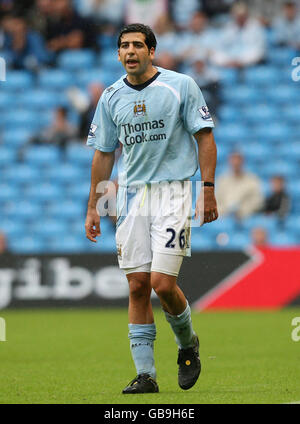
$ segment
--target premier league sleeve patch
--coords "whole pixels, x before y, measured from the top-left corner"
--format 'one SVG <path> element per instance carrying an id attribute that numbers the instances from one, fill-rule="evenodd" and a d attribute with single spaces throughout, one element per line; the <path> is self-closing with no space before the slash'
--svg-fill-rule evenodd
<path id="1" fill-rule="evenodd" d="M 212 119 L 211 115 L 207 106 L 204 106 L 198 109 L 199 113 L 200 112 L 202 119 L 207 120 L 212 120 Z"/>
<path id="2" fill-rule="evenodd" d="M 88 136 L 89 137 L 95 138 L 96 137 L 95 133 L 98 127 L 96 126 L 98 125 L 92 124 L 91 125 Z"/>

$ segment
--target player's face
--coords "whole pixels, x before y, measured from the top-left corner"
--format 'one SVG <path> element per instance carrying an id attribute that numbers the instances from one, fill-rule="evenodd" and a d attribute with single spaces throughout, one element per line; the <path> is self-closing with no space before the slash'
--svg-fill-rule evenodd
<path id="1" fill-rule="evenodd" d="M 149 68 L 152 64 L 154 57 L 154 47 L 149 50 L 145 42 L 145 35 L 142 33 L 127 33 L 122 36 L 121 41 L 120 47 L 118 51 L 118 57 L 124 67 L 129 75 L 139 76 L 145 73 Z"/>

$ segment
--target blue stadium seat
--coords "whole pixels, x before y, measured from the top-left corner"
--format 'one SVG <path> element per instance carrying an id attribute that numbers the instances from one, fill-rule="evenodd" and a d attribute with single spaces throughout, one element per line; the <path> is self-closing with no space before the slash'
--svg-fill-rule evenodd
<path id="1" fill-rule="evenodd" d="M 29 72 L 21 70 L 19 71 L 10 70 L 10 71 L 6 73 L 6 80 L 4 85 L 3 83 L 3 88 L 5 91 L 8 90 L 12 90 L 16 91 L 21 92 L 28 89 L 32 87 L 34 83 L 34 81 L 33 77 Z"/>
<path id="2" fill-rule="evenodd" d="M 259 168 L 259 172 L 266 178 L 269 178 L 275 175 L 281 175 L 287 179 L 295 178 L 299 173 L 299 167 L 297 163 L 293 163 L 282 160 L 277 160 L 279 161 L 274 161 L 266 163 Z"/>
<path id="3" fill-rule="evenodd" d="M 19 198 L 20 194 L 19 189 L 16 185 L 12 185 L 7 183 L 1 183 L 0 186 L 0 202 L 14 201 L 14 200 Z"/>
<path id="4" fill-rule="evenodd" d="M 110 72 L 109 68 L 105 68 L 99 67 L 97 68 L 85 69 L 78 73 L 76 77 L 76 83 L 81 86 L 84 87 L 88 86 L 90 83 L 97 82 L 102 84 L 106 87 L 110 85 L 113 81 L 112 80 L 112 72 Z"/>
<path id="5" fill-rule="evenodd" d="M 297 234 L 299 237 L 300 233 L 300 218 L 299 214 L 291 214 L 290 216 L 286 217 L 284 224 L 284 228 L 290 233 Z"/>
<path id="6" fill-rule="evenodd" d="M 81 183 L 85 175 L 89 176 L 89 172 L 84 170 L 84 169 L 72 164 L 72 162 L 64 162 L 47 168 L 44 175 L 45 179 L 53 182 L 64 183 L 72 183 L 73 185 L 77 185 Z"/>
<path id="7" fill-rule="evenodd" d="M 250 239 L 249 235 L 244 232 L 233 232 L 229 234 L 229 239 L 228 243 L 223 246 L 227 249 L 238 250 L 247 248 L 250 244 Z"/>
<path id="8" fill-rule="evenodd" d="M 300 105 L 298 101 L 298 104 L 296 104 L 290 105 L 283 109 L 283 112 L 285 120 L 289 122 L 291 124 L 299 124 L 300 120 Z"/>
<path id="9" fill-rule="evenodd" d="M 35 165 L 44 165 L 56 163 L 57 164 L 60 162 L 62 155 L 61 149 L 57 146 L 45 145 L 41 145 L 37 146 L 32 146 L 28 147 L 24 153 L 24 160 L 26 160 L 28 164 Z"/>
<path id="10" fill-rule="evenodd" d="M 15 108 L 16 104 L 16 99 L 15 95 L 10 92 L 1 91 L 0 102 L 0 110 L 4 111 L 9 109 L 10 108 Z"/>
<path id="11" fill-rule="evenodd" d="M 260 214 L 259 215 L 255 215 L 247 218 L 243 220 L 241 224 L 244 229 L 249 232 L 254 228 L 258 227 L 266 229 L 269 232 L 276 232 L 279 228 L 279 222 L 277 217 L 272 215 L 272 216 Z"/>
<path id="12" fill-rule="evenodd" d="M 21 129 L 19 128 L 34 131 L 38 131 L 41 127 L 41 122 L 40 118 L 39 113 L 34 111 L 28 110 L 15 110 L 14 113 L 8 111 L 2 114 L 2 122 L 6 130 L 12 129 L 14 130 Z"/>
<path id="13" fill-rule="evenodd" d="M 4 232 L 7 237 L 8 241 L 9 240 L 13 237 L 20 237 L 25 233 L 26 227 L 22 221 L 20 220 L 16 220 L 8 219 L 4 217 L 0 222 L 0 232 Z"/>
<path id="14" fill-rule="evenodd" d="M 75 220 L 78 219 L 82 219 L 85 217 L 86 205 L 85 203 L 73 200 L 63 200 L 58 202 L 53 201 L 47 208 L 45 212 L 46 212 L 47 217 L 56 219 L 71 219 Z"/>
<path id="15" fill-rule="evenodd" d="M 30 229 L 33 235 L 37 237 L 46 237 L 44 238 L 51 237 L 63 237 L 66 233 L 68 230 L 68 224 L 65 220 L 49 219 L 45 218 L 45 219 L 37 221 L 38 222 L 33 223 Z"/>
<path id="16" fill-rule="evenodd" d="M 63 90 L 72 85 L 74 85 L 74 78 L 72 73 L 68 71 L 61 69 L 54 69 L 52 70 L 43 70 L 39 75 L 38 81 L 39 87 L 48 90 Z"/>
<path id="17" fill-rule="evenodd" d="M 300 244 L 300 238 L 298 237 L 293 233 L 286 231 L 278 231 L 280 232 L 275 232 L 270 234 L 269 236 L 269 240 L 271 245 L 281 247 L 294 246 L 298 244 Z"/>
<path id="18" fill-rule="evenodd" d="M 76 163 L 81 164 L 87 167 L 91 165 L 93 156 L 94 154 L 94 149 L 88 147 L 83 144 L 75 143 L 71 143 L 67 146 L 66 151 L 66 159 L 73 163 Z"/>
<path id="19" fill-rule="evenodd" d="M 120 74 L 120 78 L 124 73 L 124 67 L 123 69 L 121 63 L 118 59 L 118 57 L 115 49 L 106 49 L 108 50 L 103 50 L 100 55 L 100 58 L 99 63 L 103 70 L 104 69 L 108 69 L 112 72 L 119 72 Z"/>
<path id="20" fill-rule="evenodd" d="M 22 127 L 16 129 L 15 128 L 11 128 L 7 129 L 3 132 L 3 144 L 7 147 L 16 149 L 26 144 L 34 134 L 35 132 L 32 128 Z"/>
<path id="21" fill-rule="evenodd" d="M 192 244 L 193 251 L 210 250 L 215 247 L 215 242 L 212 236 L 208 236 L 208 235 L 203 233 L 202 228 L 193 228 L 191 234 L 191 246 Z"/>
<path id="22" fill-rule="evenodd" d="M 12 166 L 12 164 L 16 161 L 17 157 L 17 151 L 7 146 L 1 146 L 0 144 L 0 166 L 3 167 L 6 165 L 8 165 Z"/>
<path id="23" fill-rule="evenodd" d="M 270 120 L 274 120 L 274 119 L 278 120 L 278 110 L 276 107 L 272 107 L 272 105 L 260 104 L 253 105 L 251 104 L 246 106 L 242 112 L 242 118 L 246 121 L 252 123 L 263 122 L 263 121 L 267 122 Z"/>
<path id="24" fill-rule="evenodd" d="M 269 62 L 275 65 L 283 66 L 287 66 L 291 65 L 291 62 L 293 58 L 297 56 L 297 52 L 294 50 L 289 48 L 283 47 L 274 47 L 268 49 L 268 54 L 267 54 Z"/>
<path id="25" fill-rule="evenodd" d="M 264 94 L 265 100 L 272 103 L 277 106 L 278 109 L 277 114 L 279 119 L 284 116 L 284 112 L 280 108 L 281 105 L 288 106 L 292 104 L 299 104 L 299 98 L 297 90 L 295 90 L 295 84 L 289 83 L 291 84 L 285 84 L 277 85 L 275 91 L 273 86 L 268 89 L 269 90 L 264 90 Z"/>
<path id="26" fill-rule="evenodd" d="M 115 240 L 113 235 L 109 236 L 103 237 L 100 238 L 97 243 L 93 243 L 87 239 L 85 239 L 83 243 L 84 249 L 85 252 L 96 253 L 116 253 L 116 247 Z"/>
<path id="27" fill-rule="evenodd" d="M 263 86 L 268 85 L 272 86 L 272 88 L 279 82 L 281 81 L 281 72 L 276 67 L 263 65 L 264 66 L 259 66 L 251 67 L 245 70 L 245 84 L 255 86 L 259 85 Z"/>
<path id="28" fill-rule="evenodd" d="M 265 163 L 267 157 L 273 156 L 272 155 L 272 147 L 267 144 L 256 142 L 252 142 L 248 143 L 242 144 L 240 146 L 240 150 L 243 154 L 245 158 L 245 161 L 247 165 L 252 161 Z"/>
<path id="29" fill-rule="evenodd" d="M 15 199 L 14 200 L 5 204 L 3 210 L 1 211 L 5 213 L 6 218 L 15 220 L 19 221 L 20 220 L 31 220 L 33 221 L 41 219 L 42 215 L 42 209 L 41 205 L 35 202 L 24 200 L 19 201 Z"/>
<path id="30" fill-rule="evenodd" d="M 230 233 L 236 230 L 236 222 L 234 218 L 228 217 L 219 217 L 216 221 L 209 223 L 210 229 L 214 234 L 223 233 Z"/>
<path id="31" fill-rule="evenodd" d="M 63 253 L 78 253 L 86 251 L 85 244 L 85 238 L 81 237 L 77 237 L 76 235 L 57 234 L 56 236 L 52 237 L 47 241 L 47 245 L 50 252 Z"/>
<path id="32" fill-rule="evenodd" d="M 35 90 L 30 90 L 23 94 L 19 98 L 19 102 L 23 108 L 27 108 L 31 109 L 38 110 L 38 111 L 47 109 L 47 110 L 62 106 L 67 107 L 68 105 L 68 100 L 66 96 L 63 92 L 59 92 L 42 89 L 33 89 Z"/>
<path id="33" fill-rule="evenodd" d="M 279 146 L 278 148 L 280 156 L 284 159 L 287 160 L 300 160 L 300 139 L 298 142 L 288 143 L 289 144 L 284 143 L 280 145 Z"/>
<path id="34" fill-rule="evenodd" d="M 259 141 L 270 142 L 276 141 L 277 142 L 285 142 L 293 137 L 293 129 L 285 123 L 280 124 L 279 122 L 274 122 L 267 125 L 265 123 L 255 126 L 253 126 L 252 131 L 253 136 L 257 138 Z"/>
<path id="35" fill-rule="evenodd" d="M 79 70 L 86 69 L 90 68 L 94 66 L 96 60 L 96 56 L 94 52 L 90 50 L 69 50 L 60 54 L 58 60 L 58 64 L 60 68 L 71 70 Z"/>
<path id="36" fill-rule="evenodd" d="M 220 143 L 228 143 L 230 144 L 239 142 L 244 143 L 246 138 L 247 140 L 252 134 L 252 130 L 251 130 L 246 126 L 240 123 L 228 123 L 216 127 L 215 131 L 214 132 L 216 139 L 220 141 Z"/>
<path id="37" fill-rule="evenodd" d="M 9 167 L 4 171 L 3 176 L 6 181 L 10 184 L 23 184 L 30 183 L 35 181 L 39 181 L 41 175 L 39 169 L 32 166 L 26 163 L 20 163 L 16 165 Z"/>
<path id="38" fill-rule="evenodd" d="M 231 69 L 221 68 L 219 71 L 221 83 L 226 86 L 232 86 L 236 85 L 238 77 L 238 73 L 235 69 Z"/>
<path id="39" fill-rule="evenodd" d="M 238 106 L 228 104 L 224 104 L 219 107 L 218 112 L 218 116 L 221 122 L 222 123 L 233 122 L 240 122 L 241 116 L 241 110 Z"/>
<path id="40" fill-rule="evenodd" d="M 9 240 L 9 246 L 11 250 L 15 253 L 22 254 L 31 254 L 35 253 L 36 254 L 45 252 L 47 247 L 45 243 L 42 239 L 29 236 L 22 236 L 20 237 L 15 237 Z"/>
<path id="41" fill-rule="evenodd" d="M 79 181 L 75 184 L 69 185 L 71 186 L 67 188 L 67 194 L 68 198 L 73 199 L 79 201 L 87 201 L 89 195 L 90 187 L 90 181 Z"/>
<path id="42" fill-rule="evenodd" d="M 224 102 L 236 105 L 255 104 L 265 100 L 264 99 L 261 92 L 257 89 L 253 89 L 253 87 L 249 87 L 246 85 L 236 85 L 234 89 L 231 87 L 223 87 L 221 93 Z"/>
<path id="43" fill-rule="evenodd" d="M 38 181 L 37 183 L 33 182 L 24 192 L 24 196 L 29 200 L 41 203 L 46 202 L 55 202 L 60 203 L 64 197 L 64 191 L 60 185 L 52 183 L 42 182 Z"/>

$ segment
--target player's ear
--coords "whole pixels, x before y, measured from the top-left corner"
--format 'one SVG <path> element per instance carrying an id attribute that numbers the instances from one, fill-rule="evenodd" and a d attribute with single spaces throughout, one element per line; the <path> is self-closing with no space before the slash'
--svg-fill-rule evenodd
<path id="1" fill-rule="evenodd" d="M 120 57 L 120 49 L 118 49 L 118 60 L 120 61 L 121 60 Z"/>
<path id="2" fill-rule="evenodd" d="M 155 51 L 154 47 L 151 47 L 149 51 L 149 55 L 152 61 L 153 60 L 154 60 L 155 55 Z"/>

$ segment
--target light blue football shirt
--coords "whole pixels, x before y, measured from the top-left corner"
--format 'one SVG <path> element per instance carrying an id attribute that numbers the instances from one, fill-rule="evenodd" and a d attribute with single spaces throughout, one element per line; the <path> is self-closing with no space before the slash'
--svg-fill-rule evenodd
<path id="1" fill-rule="evenodd" d="M 215 127 L 200 89 L 192 78 L 183 74 L 157 67 L 158 73 L 144 84 L 132 86 L 124 76 L 104 91 L 99 101 L 86 144 L 104 152 L 113 152 L 122 142 L 122 169 L 119 173 L 119 185 L 125 187 L 154 182 L 181 180 L 186 180 L 195 174 L 198 168 L 198 162 L 196 146 L 193 134 L 205 127 Z"/>

